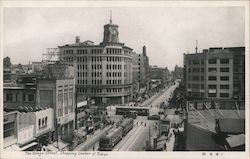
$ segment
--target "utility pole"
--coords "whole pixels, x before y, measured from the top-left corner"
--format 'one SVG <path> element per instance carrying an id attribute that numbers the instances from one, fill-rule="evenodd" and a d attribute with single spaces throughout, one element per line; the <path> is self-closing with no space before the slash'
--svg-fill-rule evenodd
<path id="1" fill-rule="evenodd" d="M 78 111 L 77 106 L 77 100 L 78 92 L 76 88 L 75 97 L 75 101 L 76 99 L 75 104 L 75 130 L 77 130 L 77 121 L 78 123 L 77 114 L 77 109 Z"/>
<path id="2" fill-rule="evenodd" d="M 150 129 L 150 125 L 149 127 L 149 148 L 151 148 L 151 136 Z"/>

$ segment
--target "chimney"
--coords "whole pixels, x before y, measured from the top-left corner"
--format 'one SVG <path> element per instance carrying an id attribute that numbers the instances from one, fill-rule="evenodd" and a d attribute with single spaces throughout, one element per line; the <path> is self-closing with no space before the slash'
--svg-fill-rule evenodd
<path id="1" fill-rule="evenodd" d="M 80 36 L 76 36 L 76 43 L 80 43 Z"/>
<path id="2" fill-rule="evenodd" d="M 143 46 L 143 56 L 146 56 L 146 46 Z"/>

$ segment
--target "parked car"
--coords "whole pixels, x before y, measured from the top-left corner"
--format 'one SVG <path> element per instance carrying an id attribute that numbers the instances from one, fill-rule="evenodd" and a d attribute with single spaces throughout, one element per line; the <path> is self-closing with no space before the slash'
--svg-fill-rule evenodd
<path id="1" fill-rule="evenodd" d="M 160 116 L 158 115 L 150 115 L 152 116 L 148 116 L 148 120 L 159 120 L 160 118 Z"/>

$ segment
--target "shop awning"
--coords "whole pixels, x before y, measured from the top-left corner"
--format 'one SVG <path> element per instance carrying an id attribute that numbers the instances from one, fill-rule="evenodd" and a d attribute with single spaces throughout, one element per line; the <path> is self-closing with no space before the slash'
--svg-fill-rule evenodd
<path id="1" fill-rule="evenodd" d="M 37 142 L 32 142 L 22 147 L 21 148 L 22 151 L 27 149 L 38 144 Z"/>

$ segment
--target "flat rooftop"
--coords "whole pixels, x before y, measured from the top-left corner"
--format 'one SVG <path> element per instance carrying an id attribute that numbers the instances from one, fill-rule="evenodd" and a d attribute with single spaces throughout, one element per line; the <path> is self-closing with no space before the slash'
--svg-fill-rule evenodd
<path id="1" fill-rule="evenodd" d="M 188 112 L 188 123 L 192 124 L 192 125 L 202 129 L 216 133 L 215 127 L 216 127 L 215 123 L 216 125 L 215 119 L 221 119 L 225 118 L 230 119 L 245 119 L 245 110 L 239 110 L 229 109 L 225 110 L 221 109 L 219 110 L 215 109 L 211 109 L 209 110 L 203 110 L 191 111 Z"/>

